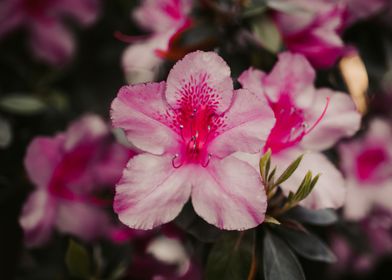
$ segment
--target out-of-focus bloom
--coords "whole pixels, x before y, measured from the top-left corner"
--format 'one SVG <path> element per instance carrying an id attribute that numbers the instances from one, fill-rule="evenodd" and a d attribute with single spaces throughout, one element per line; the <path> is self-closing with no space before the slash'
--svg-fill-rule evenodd
<path id="1" fill-rule="evenodd" d="M 265 191 L 258 173 L 252 166 L 230 155 L 238 150 L 247 153 L 259 153 L 274 123 L 273 113 L 262 96 L 257 97 L 246 90 L 234 90 L 228 65 L 216 53 L 197 51 L 186 56 L 173 67 L 169 74 L 166 82 L 143 84 L 122 87 L 112 105 L 111 114 L 114 126 L 124 129 L 130 142 L 145 153 L 131 159 L 116 189 L 114 208 L 122 222 L 132 228 L 149 229 L 175 219 L 191 195 L 193 206 L 197 214 L 210 223 L 222 229 L 245 229 L 254 227 L 263 222 L 267 204 Z"/>
<path id="2" fill-rule="evenodd" d="M 373 206 L 381 206 L 392 210 L 392 149 L 391 145 L 392 141 L 392 129 L 390 124 L 380 119 L 376 119 L 370 125 L 369 132 L 361 139 L 351 141 L 353 142 L 341 144 L 339 147 L 342 168 L 347 178 L 348 184 L 348 193 L 344 211 L 346 217 L 350 219 L 358 219 L 363 217 L 370 211 Z"/>
<path id="3" fill-rule="evenodd" d="M 139 24 L 139 25 L 152 33 L 148 39 L 137 42 L 128 47 L 123 54 L 122 63 L 127 79 L 131 83 L 149 82 L 154 80 L 165 55 L 169 48 L 170 42 L 177 34 L 183 31 L 186 27 L 190 25 L 190 21 L 188 14 L 191 8 L 192 0 L 144 0 L 139 8 L 134 11 L 133 17 Z"/>
<path id="4" fill-rule="evenodd" d="M 287 48 L 292 52 L 303 54 L 312 64 L 315 68 L 327 68 L 333 66 L 340 57 L 349 52 L 351 48 L 346 46 L 340 36 L 348 26 L 356 21 L 367 17 L 379 11 L 383 7 L 385 0 L 370 1 L 366 0 L 343 0 L 339 1 L 331 0 L 284 0 L 279 2 L 279 8 L 273 15 L 275 21 L 280 30 Z M 271 2 L 272 7 L 274 2 Z"/>
<path id="5" fill-rule="evenodd" d="M 324 88 L 318 89 L 314 88 L 315 71 L 304 57 L 298 54 L 284 53 L 279 55 L 279 60 L 273 69 L 268 75 L 259 70 L 251 69 L 246 71 L 239 77 L 239 81 L 243 87 L 260 96 L 265 96 L 275 114 L 276 122 L 269 135 L 263 150 L 271 149 L 273 163 L 278 166 L 278 171 L 286 167 L 297 157 L 301 154 L 306 153 L 297 171 L 282 186 L 285 193 L 296 190 L 308 170 L 322 174 L 314 190 L 306 199 L 301 202 L 306 207 L 313 208 L 340 207 L 344 201 L 345 192 L 344 181 L 340 173 L 320 151 L 330 147 L 340 138 L 353 135 L 358 129 L 360 124 L 360 114 L 356 111 L 353 103 L 348 95 Z M 259 158 L 255 158 L 254 164 L 257 166 Z"/>
<path id="6" fill-rule="evenodd" d="M 380 258 L 392 252 L 392 213 L 388 210 L 379 207 L 373 209 L 371 213 L 363 219 L 357 223 L 358 236 L 353 239 L 353 236 L 345 236 L 344 231 L 340 233 L 334 233 L 331 238 L 331 248 L 337 256 L 338 260 L 332 267 L 334 273 L 338 272 L 342 273 L 347 272 L 359 273 L 370 272 L 371 270 Z M 351 227 L 353 225 L 347 225 Z"/>
<path id="7" fill-rule="evenodd" d="M 103 187 L 113 187 L 121 176 L 121 172 L 129 158 L 133 155 L 132 151 L 121 146 L 115 142 L 107 125 L 98 116 L 88 115 L 71 125 L 65 133 L 60 133 L 53 137 L 37 137 L 29 145 L 25 159 L 25 166 L 29 177 L 36 187 L 25 203 L 20 219 L 20 223 L 25 233 L 26 243 L 31 246 L 39 246 L 48 240 L 54 228 L 61 232 L 72 234 L 86 240 L 91 240 L 108 234 L 112 229 L 109 218 L 103 208 L 108 202 L 96 196 L 97 192 L 103 191 Z"/>
<path id="8" fill-rule="evenodd" d="M 55 65 L 60 65 L 66 63 L 72 55 L 75 49 L 73 35 L 64 27 L 63 18 L 70 17 L 76 20 L 82 25 L 86 26 L 94 22 L 98 13 L 98 0 L 4 0 L 0 5 L 0 38 L 11 31 L 19 27 L 24 27 L 29 31 L 31 49 L 38 58 L 48 63 Z"/>

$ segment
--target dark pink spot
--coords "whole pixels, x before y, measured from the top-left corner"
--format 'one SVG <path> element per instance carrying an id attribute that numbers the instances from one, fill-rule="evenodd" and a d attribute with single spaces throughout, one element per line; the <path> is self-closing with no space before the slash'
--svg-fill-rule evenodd
<path id="1" fill-rule="evenodd" d="M 371 148 L 364 151 L 357 157 L 356 162 L 357 172 L 359 179 L 365 181 L 369 179 L 374 176 L 375 173 L 380 166 L 382 164 L 388 159 L 388 155 L 386 154 L 385 150 L 380 147 L 381 148 Z"/>

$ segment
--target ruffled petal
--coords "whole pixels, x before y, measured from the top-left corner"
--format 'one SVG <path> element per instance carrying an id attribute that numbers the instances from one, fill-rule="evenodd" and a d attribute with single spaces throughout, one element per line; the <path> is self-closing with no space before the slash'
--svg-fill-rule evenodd
<path id="1" fill-rule="evenodd" d="M 146 154 L 136 156 L 130 160 L 121 180 L 116 187 L 116 193 L 114 203 L 114 209 L 123 223 L 134 229 L 149 229 L 171 221 L 179 214 L 183 206 L 189 198 L 191 190 L 191 185 L 189 181 L 189 170 L 186 166 L 176 169 L 172 167 L 172 156 L 158 156 Z"/>
<path id="2" fill-rule="evenodd" d="M 93 23 L 97 18 L 99 11 L 99 4 L 100 4 L 98 0 L 64 0 L 60 1 L 56 1 L 54 9 L 55 9 L 57 13 L 62 14 L 68 15 L 72 16 L 78 20 L 80 24 L 85 25 L 89 25 Z"/>
<path id="3" fill-rule="evenodd" d="M 169 113 L 167 105 L 164 101 L 163 96 L 166 86 L 165 82 L 160 83 L 141 84 L 130 86 L 125 86 L 120 89 L 117 98 L 115 98 L 111 106 L 111 117 L 114 126 L 124 129 L 127 136 L 128 140 L 138 148 L 144 151 L 155 154 L 162 154 L 166 151 L 170 150 L 177 145 L 179 135 L 170 127 L 170 123 L 167 118 Z"/>
<path id="4" fill-rule="evenodd" d="M 52 179 L 53 173 L 56 167 L 62 158 L 62 148 L 64 141 L 64 137 L 61 133 L 53 138 L 45 137 L 38 137 L 33 140 L 28 147 L 24 161 L 24 164 L 29 177 L 36 187 L 41 188 L 47 188 L 51 179 Z"/>
<path id="5" fill-rule="evenodd" d="M 86 241 L 91 241 L 106 236 L 111 228 L 109 217 L 104 210 L 96 206 L 81 202 L 75 202 L 63 200 L 60 204 L 59 202 L 58 213 L 56 220 L 56 227 L 60 232 L 76 236 Z"/>
<path id="6" fill-rule="evenodd" d="M 187 55 L 181 60 L 176 63 L 168 75 L 167 82 L 166 98 L 169 105 L 176 109 L 184 106 L 197 109 L 200 106 L 211 106 L 218 113 L 224 112 L 231 104 L 233 93 L 233 84 L 230 75 L 230 69 L 226 62 L 218 55 L 213 52 L 207 52 L 197 51 Z"/>
<path id="7" fill-rule="evenodd" d="M 69 61 L 74 52 L 75 47 L 74 44 L 74 40 L 71 34 L 65 29 L 63 25 L 56 21 L 44 20 L 46 21 L 35 21 L 31 26 L 31 44 L 32 50 L 37 57 L 39 59 L 56 66 L 60 66 L 64 64 Z"/>
<path id="8" fill-rule="evenodd" d="M 219 133 L 221 134 L 212 141 L 209 151 L 215 156 L 222 157 L 238 151 L 252 153 L 257 153 L 261 151 L 270 132 L 275 122 L 274 114 L 264 97 L 262 96 L 257 97 L 253 94 L 246 90 L 237 90 L 235 93 L 232 105 L 224 115 L 225 125 Z"/>
<path id="9" fill-rule="evenodd" d="M 322 89 L 317 91 L 310 107 L 306 109 L 307 116 L 306 118 L 309 125 L 311 125 L 317 121 L 323 111 L 326 107 L 329 98 L 329 103 L 325 114 L 313 130 L 302 139 L 301 145 L 309 149 L 316 150 L 322 150 L 330 147 L 341 138 L 352 136 L 359 129 L 361 121 L 361 116 L 355 107 L 354 103 L 348 95 L 341 93 L 334 92 L 328 89 Z"/>
<path id="10" fill-rule="evenodd" d="M 39 246 L 47 242 L 50 237 L 52 233 L 56 215 L 56 206 L 55 202 L 48 193 L 42 190 L 39 190 L 32 193 L 28 198 L 23 207 L 21 216 L 19 222 L 24 232 L 25 237 L 25 241 L 27 245 L 32 247 Z"/>
<path id="11" fill-rule="evenodd" d="M 308 197 L 300 203 L 301 205 L 311 209 L 334 208 L 338 208 L 342 206 L 345 200 L 346 193 L 345 182 L 342 175 L 337 169 L 322 153 L 312 152 L 306 152 L 294 149 L 283 151 L 272 157 L 272 166 L 276 165 L 278 167 L 277 174 L 280 174 L 293 161 L 302 154 L 305 154 L 298 168 L 290 178 L 282 184 L 283 191 L 287 196 L 290 191 L 295 192 L 302 181 L 308 170 L 311 171 L 314 176 L 320 172 L 321 175 L 315 187 Z"/>
<path id="12" fill-rule="evenodd" d="M 277 62 L 270 74 L 263 79 L 263 87 L 265 88 L 265 92 L 270 101 L 276 102 L 282 94 L 287 94 L 293 98 L 298 106 L 302 106 L 309 103 L 309 99 L 314 89 L 313 84 L 315 77 L 315 71 L 304 56 L 287 52 L 285 53 L 281 53 Z"/>
<path id="13" fill-rule="evenodd" d="M 264 221 L 267 204 L 267 200 L 264 188 L 258 173 L 251 165 L 233 157 L 227 157 L 222 160 L 212 159 L 207 168 L 201 169 L 194 173 L 192 193 L 192 203 L 196 213 L 209 223 L 226 230 L 243 230 L 255 227 Z"/>

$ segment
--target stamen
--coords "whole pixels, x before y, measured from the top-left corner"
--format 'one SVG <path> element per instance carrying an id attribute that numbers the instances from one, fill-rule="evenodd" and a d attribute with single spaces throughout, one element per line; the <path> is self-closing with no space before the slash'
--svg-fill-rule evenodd
<path id="1" fill-rule="evenodd" d="M 206 162 L 201 164 L 201 166 L 205 168 L 206 167 L 207 167 L 210 161 L 212 155 L 211 155 L 209 152 L 208 157 Z"/>
<path id="2" fill-rule="evenodd" d="M 179 156 L 178 154 L 175 154 L 172 159 L 172 166 L 177 169 L 181 167 L 183 164 L 183 162 L 179 162 L 181 163 L 177 165 L 176 166 L 175 161 Z"/>
<path id="3" fill-rule="evenodd" d="M 319 117 L 309 130 L 308 130 L 304 133 L 307 134 L 311 132 L 319 123 L 323 118 L 324 117 L 326 112 L 329 105 L 330 99 L 329 95 L 327 98 L 326 96 L 326 104 L 323 111 Z"/>

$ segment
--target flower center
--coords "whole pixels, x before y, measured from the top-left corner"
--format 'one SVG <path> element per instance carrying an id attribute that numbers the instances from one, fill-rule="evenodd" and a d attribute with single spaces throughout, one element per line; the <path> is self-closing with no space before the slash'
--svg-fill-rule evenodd
<path id="1" fill-rule="evenodd" d="M 293 146 L 299 143 L 305 135 L 311 132 L 318 124 L 325 115 L 329 102 L 329 98 L 327 98 L 327 102 L 323 111 L 311 128 L 304 120 L 304 113 L 301 109 L 297 109 L 292 102 L 288 94 L 283 94 L 277 102 L 270 102 L 270 105 L 274 113 L 276 120 L 275 126 L 272 129 L 266 142 L 264 149 L 266 152 L 269 148 L 274 153 L 276 153 Z"/>
<path id="2" fill-rule="evenodd" d="M 182 143 L 182 147 L 179 154 L 176 154 L 173 158 L 173 165 L 176 169 L 186 163 L 197 163 L 205 167 L 207 166 L 211 157 L 207 150 L 208 144 L 212 139 L 216 130 L 215 115 L 214 110 L 205 105 L 202 105 L 197 109 L 186 110 L 188 109 L 182 107 L 178 115 L 179 123 L 179 134 L 181 135 Z"/>
<path id="3" fill-rule="evenodd" d="M 381 148 L 371 148 L 366 150 L 359 155 L 356 160 L 356 164 L 357 172 L 359 179 L 365 181 L 375 176 L 377 171 L 380 167 L 386 160 L 387 162 L 388 157 L 385 151 L 385 150 L 380 147 Z"/>

